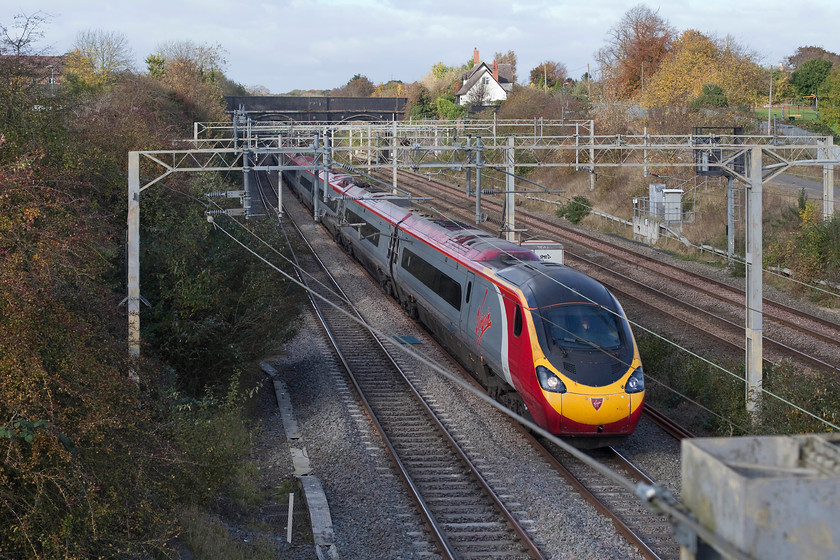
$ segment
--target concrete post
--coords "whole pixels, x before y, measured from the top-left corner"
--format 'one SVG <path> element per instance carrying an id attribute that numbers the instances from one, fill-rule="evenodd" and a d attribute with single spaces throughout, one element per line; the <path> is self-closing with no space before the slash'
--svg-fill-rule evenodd
<path id="1" fill-rule="evenodd" d="M 253 214 L 252 207 L 252 199 L 253 181 L 251 165 L 251 150 L 245 149 L 242 154 L 243 164 L 243 191 L 244 189 L 243 204 L 246 218 L 250 218 Z"/>
<path id="2" fill-rule="evenodd" d="M 323 170 L 324 175 L 323 178 L 323 194 L 322 194 L 324 203 L 326 203 L 329 197 L 329 174 L 331 167 L 332 157 L 332 153 L 331 149 L 333 144 L 329 136 L 325 133 L 323 151 L 324 149 Z"/>
<path id="3" fill-rule="evenodd" d="M 315 222 L 320 222 L 320 207 L 319 209 L 320 199 L 318 193 L 320 185 L 318 165 L 320 160 L 320 137 L 318 133 L 315 133 L 314 138 L 314 153 L 313 170 L 315 177 L 313 181 L 313 218 Z"/>
<path id="4" fill-rule="evenodd" d="M 476 156 L 475 160 L 476 172 L 475 182 L 476 186 L 475 190 L 476 194 L 476 198 L 475 215 L 476 225 L 480 225 L 481 221 L 481 189 L 482 143 L 481 137 L 476 137 Z"/>
<path id="5" fill-rule="evenodd" d="M 470 166 L 472 158 L 471 149 L 471 137 L 467 134 L 466 141 L 466 154 L 465 158 L 466 170 L 466 195 L 468 198 L 471 194 L 471 187 L 472 179 L 471 177 L 472 169 Z"/>
<path id="6" fill-rule="evenodd" d="M 595 186 L 595 165 L 594 158 L 595 160 L 594 139 L 594 120 L 590 120 L 590 141 L 589 139 L 590 146 L 589 152 L 590 166 L 590 174 L 589 181 L 590 185 L 589 190 L 594 192 Z"/>
<path id="7" fill-rule="evenodd" d="M 398 184 L 397 177 L 397 166 L 398 162 L 397 151 L 398 147 L 397 134 L 397 121 L 392 121 L 392 139 L 391 143 L 392 149 L 392 186 L 394 194 L 396 194 L 397 184 Z"/>
<path id="8" fill-rule="evenodd" d="M 824 220 L 830 220 L 834 213 L 834 163 L 824 164 L 823 169 L 824 188 L 823 197 Z M 833 144 L 833 136 L 827 136 L 824 145 L 825 147 L 820 150 L 824 159 L 832 160 L 836 159 L 835 150 Z"/>
<path id="9" fill-rule="evenodd" d="M 728 177 L 727 194 L 727 254 L 729 266 L 731 267 L 733 263 L 735 244 L 735 180 L 732 176 Z"/>
<path id="10" fill-rule="evenodd" d="M 515 196 L 514 191 L 515 187 L 514 174 L 515 169 L 514 162 L 514 137 L 508 137 L 506 153 L 507 165 L 505 202 L 506 214 L 505 226 L 506 234 L 505 239 L 512 242 L 516 241 L 515 222 Z"/>
<path id="11" fill-rule="evenodd" d="M 128 275 L 127 280 L 128 342 L 129 356 L 132 360 L 140 356 L 140 298 L 139 275 L 139 257 L 140 213 L 139 198 L 140 190 L 139 167 L 139 152 L 133 151 L 128 153 L 128 210 L 127 229 Z M 139 380 L 133 370 L 129 375 L 134 381 Z"/>
<path id="12" fill-rule="evenodd" d="M 746 409 L 751 414 L 755 414 L 759 411 L 761 398 L 763 355 L 763 341 L 762 308 L 763 300 L 762 267 L 763 258 L 762 243 L 762 148 L 753 146 L 750 153 L 750 180 L 747 186 L 746 268 Z"/>
<path id="13" fill-rule="evenodd" d="M 283 181 L 282 170 L 278 170 L 277 175 L 277 193 L 278 199 L 277 204 L 278 220 L 283 219 L 283 207 L 282 203 L 283 185 Z M 283 154 L 276 154 L 276 164 L 279 166 L 284 164 L 283 158 Z M 282 136 L 278 136 L 277 143 L 278 148 L 282 148 Z"/>

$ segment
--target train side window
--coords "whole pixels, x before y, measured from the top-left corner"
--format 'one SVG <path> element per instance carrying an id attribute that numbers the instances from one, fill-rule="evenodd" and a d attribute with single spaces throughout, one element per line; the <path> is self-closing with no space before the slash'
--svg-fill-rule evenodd
<path id="1" fill-rule="evenodd" d="M 466 291 L 465 302 L 467 304 L 469 304 L 471 292 L 472 282 L 468 282 Z"/>
<path id="2" fill-rule="evenodd" d="M 405 248 L 402 255 L 401 265 L 404 270 L 414 277 L 456 310 L 461 310 L 462 289 L 460 284 L 450 277 L 436 268 L 431 264 L 418 255 Z"/>
<path id="3" fill-rule="evenodd" d="M 311 193 L 313 188 L 313 184 L 311 180 L 306 177 L 301 177 L 300 179 L 300 183 L 303 187 L 305 189 Z"/>
<path id="4" fill-rule="evenodd" d="M 515 308 L 514 319 L 513 333 L 516 338 L 521 335 L 523 327 L 523 320 L 521 308 L 518 303 Z"/>
<path id="5" fill-rule="evenodd" d="M 379 246 L 380 237 L 379 230 L 373 225 L 354 212 L 347 210 L 346 213 L 346 218 L 348 222 L 358 228 L 359 237 L 364 240 L 376 246 Z"/>

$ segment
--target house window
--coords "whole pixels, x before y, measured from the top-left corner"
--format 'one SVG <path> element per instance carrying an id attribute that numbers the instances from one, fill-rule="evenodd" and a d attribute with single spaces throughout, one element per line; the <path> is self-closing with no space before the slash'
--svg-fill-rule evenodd
<path id="1" fill-rule="evenodd" d="M 482 79 L 482 83 L 485 85 L 489 85 L 490 81 L 490 80 L 488 76 L 484 76 Z"/>

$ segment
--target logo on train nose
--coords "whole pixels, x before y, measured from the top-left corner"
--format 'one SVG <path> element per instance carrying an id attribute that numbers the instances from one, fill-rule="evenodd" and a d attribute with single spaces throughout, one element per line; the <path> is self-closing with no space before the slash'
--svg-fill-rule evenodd
<path id="1" fill-rule="evenodd" d="M 602 405 L 604 401 L 604 398 L 590 398 L 590 400 L 595 410 L 598 411 Z"/>

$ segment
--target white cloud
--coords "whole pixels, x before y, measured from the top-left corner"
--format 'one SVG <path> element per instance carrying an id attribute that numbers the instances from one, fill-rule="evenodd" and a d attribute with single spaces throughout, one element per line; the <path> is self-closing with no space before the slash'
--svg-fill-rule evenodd
<path id="1" fill-rule="evenodd" d="M 409 82 L 420 80 L 438 60 L 454 66 L 470 59 L 474 48 L 479 48 L 483 60 L 489 61 L 494 52 L 516 51 L 520 78 L 545 59 L 563 62 L 575 78 L 587 70 L 595 71 L 594 53 L 603 45 L 608 31 L 639 0 L 600 0 L 596 3 L 567 0 L 488 0 L 481 3 L 433 0 L 286 0 L 242 3 L 231 0 L 191 0 L 128 2 L 113 0 L 80 0 L 70 3 L 58 0 L 35 0 L 25 5 L 6 2 L 0 7 L 0 24 L 9 26 L 15 13 L 43 11 L 55 16 L 46 29 L 44 44 L 51 44 L 54 54 L 69 51 L 79 30 L 94 29 L 124 32 L 137 57 L 136 67 L 162 42 L 183 40 L 220 45 L 228 52 L 228 76 L 245 85 L 264 85 L 275 93 L 298 89 L 328 89 L 342 85 L 356 73 L 363 74 L 376 83 L 396 79 Z M 766 64 L 775 64 L 792 54 L 798 46 L 814 45 L 840 52 L 835 25 L 840 21 L 840 3 L 835 0 L 803 0 L 796 2 L 777 0 L 680 0 L 662 5 L 647 4 L 680 31 L 691 28 L 722 37 L 730 35 L 741 44 L 763 55 Z"/>

